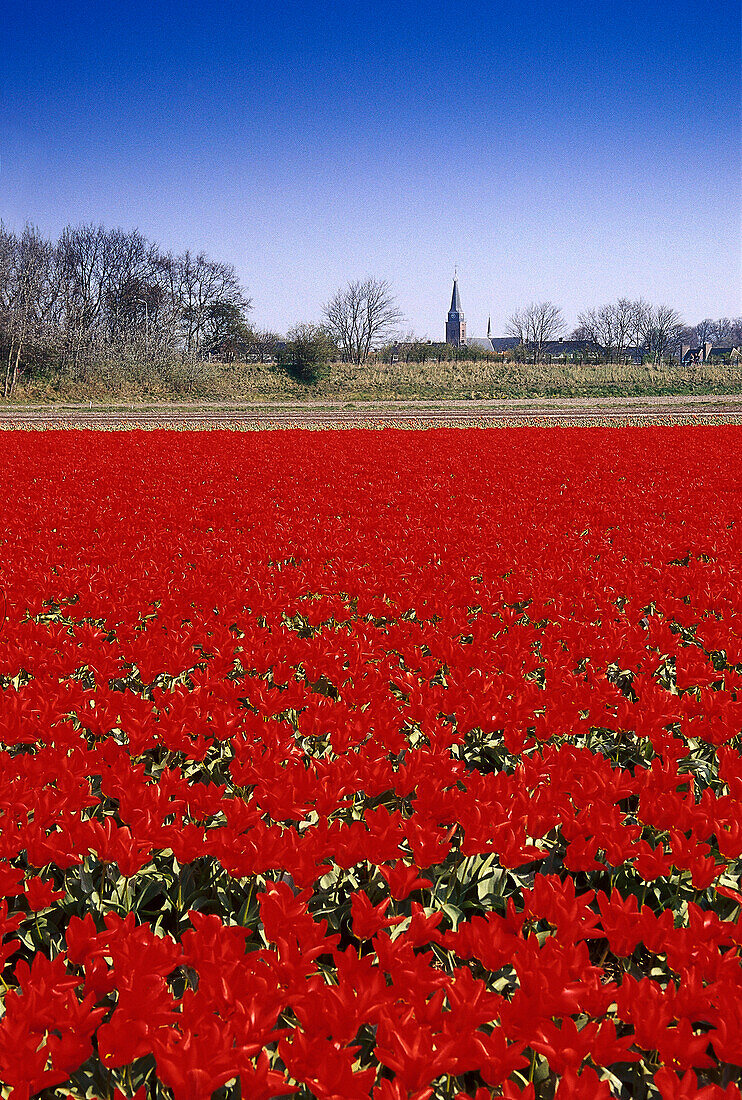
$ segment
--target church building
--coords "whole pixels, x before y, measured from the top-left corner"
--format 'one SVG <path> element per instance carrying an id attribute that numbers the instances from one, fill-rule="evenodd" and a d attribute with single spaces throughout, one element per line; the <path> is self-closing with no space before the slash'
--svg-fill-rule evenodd
<path id="1" fill-rule="evenodd" d="M 504 352 L 510 350 L 518 345 L 518 339 L 511 337 L 492 338 L 490 332 L 490 325 L 488 321 L 487 337 L 467 337 L 466 330 L 466 323 L 461 304 L 457 277 L 455 274 L 450 308 L 447 317 L 445 328 L 445 343 L 457 347 L 476 347 L 486 351 Z"/>

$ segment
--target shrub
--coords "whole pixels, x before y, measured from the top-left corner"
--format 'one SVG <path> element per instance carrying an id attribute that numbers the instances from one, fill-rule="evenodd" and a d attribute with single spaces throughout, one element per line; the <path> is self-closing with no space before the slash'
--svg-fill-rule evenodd
<path id="1" fill-rule="evenodd" d="M 326 371 L 334 350 L 322 327 L 309 324 L 300 324 L 289 331 L 286 343 L 278 349 L 277 362 L 294 379 L 308 384 L 317 381 Z"/>

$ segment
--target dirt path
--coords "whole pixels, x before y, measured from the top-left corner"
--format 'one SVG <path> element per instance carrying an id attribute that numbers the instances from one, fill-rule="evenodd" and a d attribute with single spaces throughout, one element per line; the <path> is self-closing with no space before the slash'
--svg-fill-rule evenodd
<path id="1" fill-rule="evenodd" d="M 78 405 L 0 407 L 0 429 L 91 429 L 111 430 L 167 428 L 190 430 L 230 429 L 253 430 L 284 428 L 421 428 L 445 426 L 470 427 L 500 427 L 524 425 L 605 426 L 664 424 L 742 424 L 742 397 L 734 395 L 606 398 L 561 398 L 476 401 L 321 402 L 226 405 L 222 403 L 172 404 L 106 407 Z"/>

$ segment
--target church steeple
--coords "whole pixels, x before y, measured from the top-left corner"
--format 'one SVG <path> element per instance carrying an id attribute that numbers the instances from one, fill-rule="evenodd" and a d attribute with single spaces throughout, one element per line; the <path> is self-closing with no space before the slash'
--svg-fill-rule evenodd
<path id="1" fill-rule="evenodd" d="M 452 297 L 449 313 L 461 313 L 461 306 L 459 294 L 457 277 L 455 275 L 454 279 Z"/>
<path id="2" fill-rule="evenodd" d="M 466 325 L 459 294 L 457 273 L 455 271 L 452 294 L 451 303 L 446 322 L 446 343 L 455 346 L 460 346 L 466 343 Z"/>

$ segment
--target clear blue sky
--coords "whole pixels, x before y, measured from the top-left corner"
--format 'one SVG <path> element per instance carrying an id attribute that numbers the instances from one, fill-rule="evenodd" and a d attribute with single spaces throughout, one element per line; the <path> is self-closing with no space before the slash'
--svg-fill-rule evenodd
<path id="1" fill-rule="evenodd" d="M 201 250 L 234 263 L 254 299 L 254 323 L 283 331 L 297 321 L 319 319 L 323 303 L 345 280 L 370 274 L 389 279 L 412 331 L 441 339 L 455 262 L 470 334 L 484 335 L 489 312 L 497 334 L 513 310 L 533 299 L 553 299 L 573 324 L 579 310 L 625 295 L 672 303 L 688 321 L 740 313 L 740 6 L 732 0 L 575 0 L 569 2 L 450 0 L 446 4 L 382 0 L 296 3 L 177 0 L 4 2 L 0 72 L 0 217 L 17 229 L 27 220 L 53 235 L 66 223 L 88 221 L 138 228 L 165 248 Z"/>

